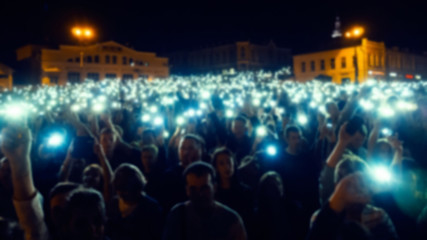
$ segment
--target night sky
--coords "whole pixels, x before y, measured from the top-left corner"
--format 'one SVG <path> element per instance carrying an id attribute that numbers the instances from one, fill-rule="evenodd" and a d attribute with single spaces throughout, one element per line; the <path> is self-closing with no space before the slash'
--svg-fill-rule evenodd
<path id="1" fill-rule="evenodd" d="M 194 49 L 242 40 L 248 40 L 260 43 L 266 43 L 272 40 L 280 47 L 291 48 L 294 53 L 299 53 L 317 48 L 329 42 L 336 16 L 341 16 L 343 30 L 356 24 L 365 26 L 368 39 L 385 41 L 387 47 L 398 46 L 419 53 L 427 51 L 427 6 L 420 1 L 400 1 L 405 3 L 384 5 L 372 0 L 368 2 L 356 1 L 340 1 L 334 2 L 316 1 L 312 2 L 299 0 L 292 3 L 288 1 L 260 1 L 256 2 L 242 1 L 212 1 L 208 0 L 193 2 L 175 1 L 171 2 L 161 1 L 103 1 L 99 2 L 71 1 L 64 3 L 57 1 L 33 1 L 27 3 L 15 0 L 0 3 L 0 61 L 13 66 L 15 48 L 31 43 L 56 46 L 61 43 L 74 43 L 69 30 L 73 25 L 87 24 L 96 28 L 98 36 L 97 42 L 114 40 L 140 50 L 157 52 L 163 55 L 178 50 Z"/>

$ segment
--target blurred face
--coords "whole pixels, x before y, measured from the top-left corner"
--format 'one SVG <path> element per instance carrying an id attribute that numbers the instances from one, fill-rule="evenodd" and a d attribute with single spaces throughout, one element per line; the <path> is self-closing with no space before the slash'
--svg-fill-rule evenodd
<path id="1" fill-rule="evenodd" d="M 68 227 L 69 235 L 70 239 L 91 240 L 99 240 L 103 239 L 104 235 L 104 225 L 101 210 L 97 208 L 94 208 L 89 211 L 84 211 L 76 209 L 72 212 L 71 218 Z"/>
<path id="2" fill-rule="evenodd" d="M 230 178 L 233 176 L 234 172 L 234 163 L 231 157 L 227 154 L 220 154 L 217 156 L 216 163 L 216 169 L 218 172 L 220 177 L 223 178 Z"/>
<path id="3" fill-rule="evenodd" d="M 155 163 L 156 162 L 155 155 L 152 151 L 143 151 L 141 155 L 141 160 L 144 167 L 145 168 L 151 168 Z"/>
<path id="4" fill-rule="evenodd" d="M 289 146 L 290 149 L 296 150 L 300 146 L 301 140 L 301 136 L 299 132 L 292 131 L 288 133 L 287 142 Z"/>
<path id="5" fill-rule="evenodd" d="M 247 130 L 244 122 L 237 120 L 236 122 L 236 120 L 232 122 L 232 131 L 233 135 L 237 138 L 241 138 L 245 136 Z"/>
<path id="6" fill-rule="evenodd" d="M 365 141 L 365 136 L 358 131 L 357 131 L 352 141 L 350 142 L 349 147 L 352 149 L 356 150 L 362 147 Z"/>
<path id="7" fill-rule="evenodd" d="M 185 168 L 190 164 L 196 161 L 202 160 L 201 159 L 202 155 L 202 151 L 201 147 L 197 144 L 195 140 L 191 139 L 183 139 L 180 141 L 179 150 L 179 157 L 181 165 Z"/>
<path id="8" fill-rule="evenodd" d="M 67 202 L 67 198 L 69 194 L 69 191 L 68 193 L 58 194 L 51 198 L 50 203 L 50 214 L 53 223 L 58 226 L 63 219 L 64 215 L 64 210 Z"/>
<path id="9" fill-rule="evenodd" d="M 187 186 L 186 187 L 187 195 L 189 198 L 191 203 L 198 209 L 204 209 L 212 207 L 214 200 L 214 186 L 212 182 L 212 178 L 210 174 L 206 174 L 202 176 L 198 176 L 194 174 L 188 174 L 186 177 Z"/>
<path id="10" fill-rule="evenodd" d="M 107 133 L 109 134 L 102 134 L 100 138 L 100 142 L 104 150 L 107 154 L 111 154 L 114 150 L 117 138 L 113 135 L 115 134 L 111 134 Z"/>
<path id="11" fill-rule="evenodd" d="M 83 173 L 83 182 L 86 187 L 90 187 L 96 189 L 100 186 L 102 173 L 101 173 L 99 169 L 95 167 L 87 166 L 89 167 L 86 167 Z"/>

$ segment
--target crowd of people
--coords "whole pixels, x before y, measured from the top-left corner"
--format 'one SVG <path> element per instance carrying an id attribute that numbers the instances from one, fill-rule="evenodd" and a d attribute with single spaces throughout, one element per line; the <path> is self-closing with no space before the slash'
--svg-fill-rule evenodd
<path id="1" fill-rule="evenodd" d="M 427 82 L 383 82 L 369 81 L 359 85 L 353 84 L 339 85 L 316 81 L 303 83 L 279 80 L 278 74 L 259 72 L 230 75 L 211 75 L 184 77 L 173 76 L 167 79 L 130 81 L 108 80 L 58 86 L 31 86 L 0 92 L 1 155 L 0 166 L 0 239 L 123 239 L 409 239 L 427 239 L 427 223 Z"/>

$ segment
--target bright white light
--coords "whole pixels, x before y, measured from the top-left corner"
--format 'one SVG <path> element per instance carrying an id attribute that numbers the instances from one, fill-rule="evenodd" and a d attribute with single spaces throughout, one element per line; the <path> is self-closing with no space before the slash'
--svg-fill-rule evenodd
<path id="1" fill-rule="evenodd" d="M 149 120 L 151 119 L 150 115 L 146 114 L 145 113 L 142 117 L 142 121 L 145 122 L 151 121 Z"/>
<path id="2" fill-rule="evenodd" d="M 200 102 L 200 108 L 203 109 L 207 109 L 207 104 L 202 102 L 201 104 Z"/>
<path id="3" fill-rule="evenodd" d="M 377 181 L 381 183 L 387 183 L 391 181 L 392 179 L 392 175 L 388 168 L 383 166 L 377 166 L 379 167 L 375 167 L 371 170 L 372 172 L 372 177 Z"/>
<path id="4" fill-rule="evenodd" d="M 181 126 L 182 125 L 184 124 L 185 120 L 183 117 L 179 116 L 180 117 L 177 117 L 176 121 L 177 125 Z"/>
<path id="5" fill-rule="evenodd" d="M 393 72 L 392 71 L 389 75 L 391 76 L 389 77 L 397 77 L 397 73 Z"/>
<path id="6" fill-rule="evenodd" d="M 384 136 L 388 137 L 392 135 L 392 130 L 388 128 L 383 128 L 381 131 Z"/>
<path id="7" fill-rule="evenodd" d="M 158 109 L 156 106 L 153 106 L 150 108 L 150 112 L 155 113 L 159 110 Z"/>
<path id="8" fill-rule="evenodd" d="M 189 109 L 187 113 L 188 115 L 188 116 L 192 117 L 195 116 L 196 113 L 194 109 Z"/>
<path id="9" fill-rule="evenodd" d="M 308 119 L 306 115 L 300 114 L 297 119 L 300 124 L 303 125 L 304 125 L 308 123 Z"/>
<path id="10" fill-rule="evenodd" d="M 155 117 L 154 120 L 154 124 L 160 126 L 158 125 L 163 125 L 163 118 L 161 117 Z"/>
<path id="11" fill-rule="evenodd" d="M 228 109 L 226 111 L 226 117 L 228 118 L 232 118 L 234 114 L 232 110 Z"/>
<path id="12" fill-rule="evenodd" d="M 415 75 L 415 79 L 420 80 L 421 80 L 421 75 Z"/>
<path id="13" fill-rule="evenodd" d="M 100 103 L 96 103 L 92 108 L 93 111 L 98 113 L 103 111 L 104 109 L 104 105 Z"/>
<path id="14" fill-rule="evenodd" d="M 374 104 L 370 101 L 362 99 L 360 102 L 360 104 L 365 110 L 369 110 L 368 111 L 373 109 L 374 108 Z"/>
<path id="15" fill-rule="evenodd" d="M 105 102 L 107 99 L 107 97 L 103 95 L 102 95 L 98 97 L 98 100 L 101 102 Z"/>
<path id="16" fill-rule="evenodd" d="M 207 99 L 210 98 L 210 93 L 207 91 L 203 91 L 202 94 L 201 93 L 203 99 Z"/>
<path id="17" fill-rule="evenodd" d="M 309 106 L 312 108 L 316 108 L 317 106 L 316 102 L 312 101 L 311 101 Z"/>
<path id="18" fill-rule="evenodd" d="M 267 149 L 267 154 L 273 156 L 277 154 L 277 152 L 276 147 L 272 146 L 268 146 Z"/>
<path id="19" fill-rule="evenodd" d="M 169 132 L 165 130 L 163 133 L 163 137 L 166 138 L 170 137 L 169 136 Z"/>
<path id="20" fill-rule="evenodd" d="M 272 100 L 271 102 L 270 100 L 270 105 L 271 107 L 275 107 L 277 105 L 276 101 Z"/>
<path id="21" fill-rule="evenodd" d="M 257 128 L 256 132 L 257 136 L 262 137 L 266 136 L 267 134 L 267 130 L 265 126 L 261 126 Z"/>
<path id="22" fill-rule="evenodd" d="M 385 118 L 392 117 L 395 115 L 395 111 L 389 107 L 383 107 L 379 109 L 379 112 L 382 117 L 387 117 Z"/>
<path id="23" fill-rule="evenodd" d="M 73 106 L 72 104 L 71 110 L 75 112 L 78 112 L 80 110 L 80 106 L 76 104 L 74 104 Z"/>
<path id="24" fill-rule="evenodd" d="M 54 147 L 58 146 L 62 144 L 64 140 L 64 137 L 61 135 L 57 133 L 53 134 L 52 134 L 48 140 L 48 145 Z"/>
<path id="25" fill-rule="evenodd" d="M 252 104 L 257 107 L 258 106 L 260 105 L 260 99 L 257 98 L 253 100 Z"/>

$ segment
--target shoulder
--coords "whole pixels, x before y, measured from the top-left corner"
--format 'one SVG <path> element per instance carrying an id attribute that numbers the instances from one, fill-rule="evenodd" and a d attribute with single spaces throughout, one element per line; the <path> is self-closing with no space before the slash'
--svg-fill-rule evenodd
<path id="1" fill-rule="evenodd" d="M 215 202 L 217 211 L 218 214 L 225 219 L 229 219 L 235 221 L 242 221 L 240 216 L 237 212 L 223 204 L 219 202 Z"/>

